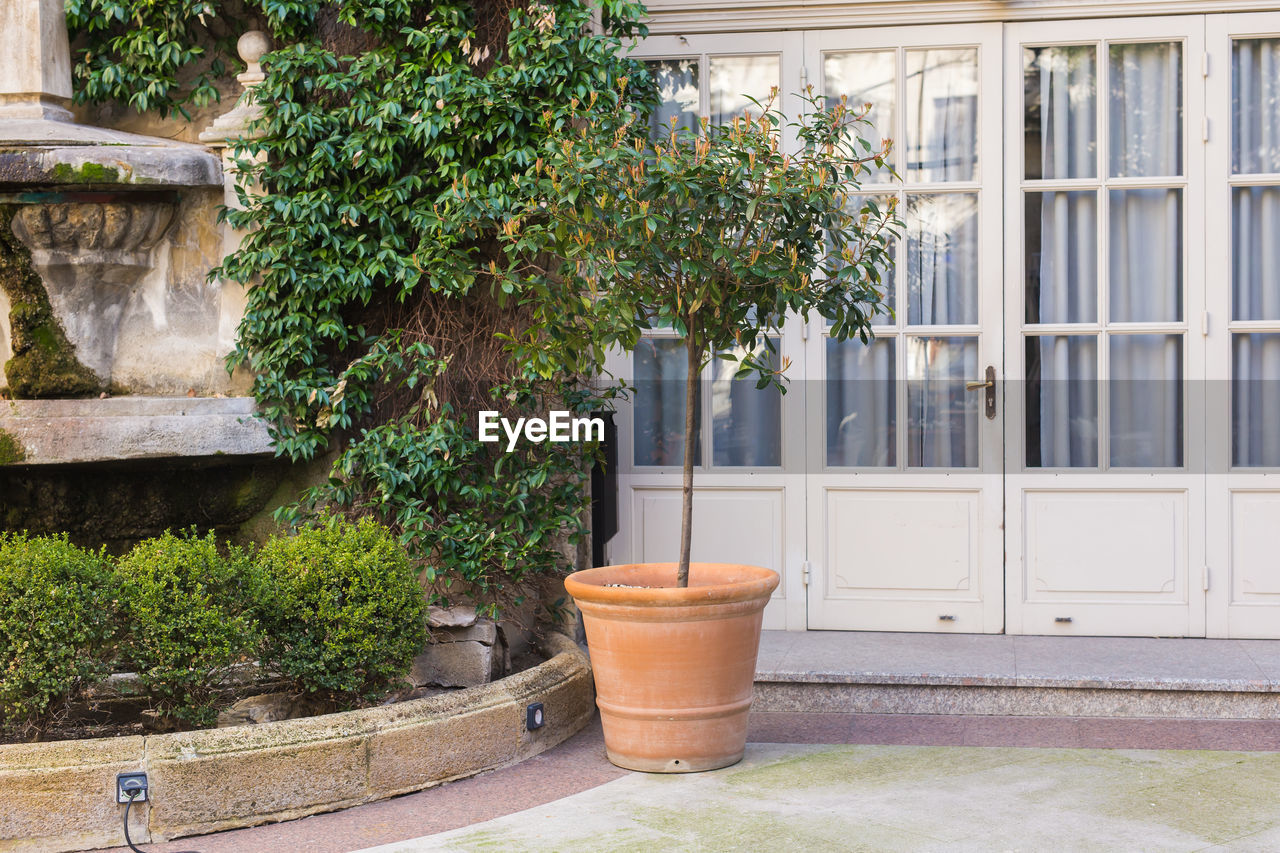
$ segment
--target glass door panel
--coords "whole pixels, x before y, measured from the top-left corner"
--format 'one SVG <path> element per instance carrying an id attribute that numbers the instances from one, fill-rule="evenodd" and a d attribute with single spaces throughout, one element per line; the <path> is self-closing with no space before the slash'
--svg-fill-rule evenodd
<path id="1" fill-rule="evenodd" d="M 1024 82 L 1022 105 L 1023 195 L 1023 326 L 1019 333 L 1030 341 L 1042 334 L 1096 337 L 1088 351 L 1105 358 L 1089 373 L 1075 372 L 1094 391 L 1097 379 L 1129 377 L 1126 387 L 1170 398 L 1159 412 L 1178 417 L 1173 421 L 1130 414 L 1127 396 L 1116 395 L 1109 426 L 1123 431 L 1121 444 L 1159 446 L 1160 452 L 1043 452 L 1060 440 L 1067 426 L 1045 419 L 1045 410 L 1024 412 L 1024 423 L 1037 425 L 1039 436 L 1029 434 L 1024 465 L 1039 468 L 1051 460 L 1092 467 L 1172 467 L 1182 467 L 1182 361 L 1169 356 L 1180 352 L 1185 312 L 1183 216 L 1183 100 L 1182 41 L 1130 42 L 1124 40 L 1075 45 L 1025 45 L 1020 48 Z M 1106 179 L 1098 175 L 1097 55 L 1109 56 L 1102 83 L 1108 94 L 1108 109 L 1103 119 L 1109 165 Z M 1036 385 L 1047 378 L 1042 372 L 1026 372 L 1028 403 L 1057 399 Z M 1139 324 L 1164 326 L 1161 346 L 1142 346 L 1143 336 L 1129 337 Z M 1029 342 L 1024 352 L 1038 356 L 1044 347 Z M 1094 436 L 1101 446 L 1112 439 L 1105 429 Z M 1153 179 L 1171 186 L 1149 186 Z M 1086 349 L 1075 346 L 1076 357 Z"/>

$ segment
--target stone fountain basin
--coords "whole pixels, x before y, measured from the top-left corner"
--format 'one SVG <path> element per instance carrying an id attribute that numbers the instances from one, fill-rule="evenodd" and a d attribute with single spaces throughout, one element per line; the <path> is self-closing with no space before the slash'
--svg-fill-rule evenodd
<path id="1" fill-rule="evenodd" d="M 205 147 L 101 128 L 41 119 L 8 119 L 0 123 L 0 188 L 43 188 L 73 186 L 103 188 L 127 185 L 178 187 L 222 186 L 223 181 L 220 160 Z"/>
<path id="2" fill-rule="evenodd" d="M 254 415 L 254 402 L 250 397 L 194 398 L 126 396 L 103 399 L 65 400 L 0 400 L 0 464 L 50 465 L 154 458 L 271 455 L 274 450 L 265 423 Z"/>

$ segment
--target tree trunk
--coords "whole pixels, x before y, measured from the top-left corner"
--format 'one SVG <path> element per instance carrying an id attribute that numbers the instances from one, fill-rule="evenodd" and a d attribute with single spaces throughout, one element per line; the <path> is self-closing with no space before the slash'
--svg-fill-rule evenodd
<path id="1" fill-rule="evenodd" d="M 692 527 L 694 457 L 695 456 L 697 424 L 696 412 L 698 384 L 700 380 L 701 348 L 691 333 L 686 336 L 687 370 L 686 384 L 681 536 L 680 556 L 677 577 L 677 586 L 683 588 L 688 586 Z"/>

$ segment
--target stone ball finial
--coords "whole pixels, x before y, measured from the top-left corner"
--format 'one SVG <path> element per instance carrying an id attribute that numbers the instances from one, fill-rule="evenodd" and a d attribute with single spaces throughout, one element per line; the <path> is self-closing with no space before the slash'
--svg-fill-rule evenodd
<path id="1" fill-rule="evenodd" d="M 270 36 L 264 32 L 257 30 L 252 30 L 241 35 L 237 42 L 237 50 L 240 57 L 250 67 L 258 65 L 262 57 L 272 49 L 272 42 Z"/>

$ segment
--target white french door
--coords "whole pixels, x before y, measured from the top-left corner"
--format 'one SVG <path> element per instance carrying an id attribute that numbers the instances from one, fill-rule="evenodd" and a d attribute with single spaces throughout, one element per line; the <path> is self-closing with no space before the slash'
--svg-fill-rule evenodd
<path id="1" fill-rule="evenodd" d="M 1007 615 L 1010 633 L 1203 636 L 1204 632 L 1204 406 L 1199 397 L 1206 348 L 1198 325 L 1204 302 L 1203 91 L 1203 16 L 1016 24 L 1005 29 L 1006 234 L 1005 332 L 1010 424 L 1006 437 Z"/>
<path id="2" fill-rule="evenodd" d="M 832 340 L 822 320 L 813 321 L 804 357 L 807 397 L 808 627 L 819 629 L 997 632 L 1003 628 L 1002 431 L 997 382 L 1002 372 L 1000 292 L 987 284 L 1001 278 L 1000 25 L 914 28 L 874 28 L 806 34 L 806 61 L 810 81 L 828 100 L 846 96 L 851 105 L 872 103 L 870 139 L 893 138 L 892 161 L 900 181 L 882 173 L 862 189 L 882 204 L 894 196 L 906 230 L 895 246 L 896 264 L 888 285 L 895 316 L 879 318 L 873 343 Z M 991 371 L 991 409 L 987 389 L 965 387 L 984 380 Z"/>
<path id="3" fill-rule="evenodd" d="M 1280 638 L 1280 14 L 1208 16 L 1206 29 L 1207 85 L 1207 196 L 1208 296 L 1206 311 L 1209 434 L 1207 539 L 1208 632 L 1211 636 Z"/>
<path id="4" fill-rule="evenodd" d="M 718 359 L 703 371 L 698 415 L 700 421 L 695 480 L 693 560 L 744 563 L 773 569 L 783 578 L 764 614 L 765 628 L 803 630 L 806 618 L 802 566 L 805 560 L 804 495 L 804 394 L 756 390 L 754 379 L 733 380 L 734 365 Z M 670 330 L 656 330 L 645 337 L 632 357 L 615 357 L 610 372 L 635 386 L 635 399 L 619 408 L 619 532 L 607 546 L 611 562 L 663 562 L 678 559 L 683 449 L 685 357 L 681 341 Z M 702 118 L 717 124 L 751 106 L 748 96 L 766 103 L 773 87 L 784 93 L 782 106 L 791 115 L 799 114 L 800 33 L 649 38 L 633 54 L 645 58 L 657 81 L 662 104 L 652 120 L 654 130 L 673 122 L 691 128 Z M 796 361 L 802 356 L 801 328 L 791 322 L 774 341 L 780 357 Z M 796 138 L 790 128 L 783 130 L 783 145 L 793 150 Z"/>
<path id="5" fill-rule="evenodd" d="M 788 395 L 762 394 L 709 368 L 703 383 L 694 559 L 748 562 L 775 568 L 784 580 L 766 613 L 767 627 L 1098 635 L 1280 637 L 1280 11 L 1245 15 L 1203 15 L 649 38 L 637 49 L 658 75 L 664 105 L 656 121 L 717 121 L 779 86 L 789 115 L 799 114 L 801 89 L 871 104 L 872 141 L 892 137 L 898 179 L 868 182 L 865 196 L 897 199 L 905 226 L 888 295 L 896 314 L 878 320 L 873 343 L 833 341 L 821 319 L 788 323 L 776 340 L 792 381 Z M 613 561 L 673 560 L 678 539 L 682 356 L 675 336 L 656 330 L 633 358 L 617 359 L 613 369 L 641 389 L 620 418 L 620 533 L 608 547 Z"/>

